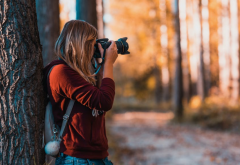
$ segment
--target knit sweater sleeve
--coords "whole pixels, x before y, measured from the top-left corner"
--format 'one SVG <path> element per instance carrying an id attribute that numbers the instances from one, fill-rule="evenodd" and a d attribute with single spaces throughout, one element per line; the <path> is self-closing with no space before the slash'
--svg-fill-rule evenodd
<path id="1" fill-rule="evenodd" d="M 66 65 L 62 64 L 54 67 L 49 76 L 50 88 L 60 95 L 75 100 L 91 109 L 103 110 L 106 111 L 111 109 L 113 104 L 115 92 L 115 85 L 114 81 L 110 78 L 104 78 L 102 79 L 102 83 L 100 88 L 98 88 L 89 83 L 74 70 L 68 66 Z"/>

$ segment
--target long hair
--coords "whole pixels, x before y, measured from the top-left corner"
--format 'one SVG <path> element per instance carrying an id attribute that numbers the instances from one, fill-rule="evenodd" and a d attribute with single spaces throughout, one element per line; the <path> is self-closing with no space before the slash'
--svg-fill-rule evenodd
<path id="1" fill-rule="evenodd" d="M 58 57 L 66 62 L 70 67 L 76 71 L 87 81 L 93 84 L 94 85 L 96 85 L 96 81 L 94 73 L 94 71 L 91 60 L 93 56 L 94 51 L 94 47 L 95 41 L 97 37 L 97 30 L 93 26 L 86 22 L 78 20 L 71 20 L 65 24 L 63 29 L 55 45 L 55 52 Z"/>

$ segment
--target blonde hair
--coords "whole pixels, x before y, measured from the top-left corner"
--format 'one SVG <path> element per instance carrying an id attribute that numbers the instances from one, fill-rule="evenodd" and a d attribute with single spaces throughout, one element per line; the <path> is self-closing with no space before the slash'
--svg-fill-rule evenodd
<path id="1" fill-rule="evenodd" d="M 96 81 L 94 71 L 91 60 L 93 56 L 94 51 L 94 47 L 93 46 L 97 37 L 97 30 L 93 26 L 86 22 L 78 20 L 71 20 L 65 24 L 63 29 L 55 45 L 55 51 L 56 55 L 67 63 L 70 67 L 76 71 L 87 81 L 93 84 L 94 85 L 96 85 Z"/>

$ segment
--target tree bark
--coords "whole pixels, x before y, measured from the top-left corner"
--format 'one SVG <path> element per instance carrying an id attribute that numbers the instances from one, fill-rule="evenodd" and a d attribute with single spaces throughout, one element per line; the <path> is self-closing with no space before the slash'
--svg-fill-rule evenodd
<path id="1" fill-rule="evenodd" d="M 76 0 L 76 16 L 77 20 L 83 20 L 89 23 L 95 27 L 96 28 L 98 28 L 97 19 L 96 2 L 96 0 Z"/>
<path id="2" fill-rule="evenodd" d="M 44 164 L 44 151 L 42 148 L 43 127 L 44 113 L 44 95 L 42 83 L 42 76 L 41 71 L 43 67 L 40 42 L 37 25 L 37 18 L 36 14 L 35 1 L 4 0 L 0 2 L 0 62 L 0 85 L 1 83 L 0 92 L 1 101 L 0 104 L 0 118 L 1 122 L 0 131 L 0 158 L 0 164 L 8 165 L 15 164 L 21 165 Z"/>
<path id="3" fill-rule="evenodd" d="M 42 47 L 43 64 L 45 66 L 50 62 L 56 59 L 58 59 L 57 58 L 54 52 L 54 46 L 57 39 L 60 33 L 60 28 L 59 9 L 59 0 L 36 0 L 36 5 L 37 15 L 38 25 L 40 40 Z"/>
<path id="4" fill-rule="evenodd" d="M 173 92 L 173 101 L 174 109 L 176 117 L 180 119 L 183 115 L 183 88 L 182 69 L 182 64 L 181 45 L 180 28 L 179 9 L 179 0 L 175 0 L 176 12 L 176 26 L 175 24 L 176 30 L 176 44 L 177 48 L 175 60 L 175 72 Z"/>

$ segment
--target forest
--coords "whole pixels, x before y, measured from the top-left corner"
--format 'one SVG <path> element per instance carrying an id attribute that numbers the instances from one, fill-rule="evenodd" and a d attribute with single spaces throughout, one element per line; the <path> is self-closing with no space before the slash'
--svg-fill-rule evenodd
<path id="1" fill-rule="evenodd" d="M 116 41 L 120 38 L 127 37 L 130 54 L 126 55 L 119 55 L 114 65 L 115 98 L 112 109 L 107 112 L 106 119 L 107 136 L 109 145 L 109 159 L 116 165 L 232 165 L 239 164 L 240 145 L 238 141 L 240 137 L 240 19 L 240 0 L 102 0 L 33 0 L 29 1 L 3 0 L 0 4 L 0 119 L 0 164 L 5 165 L 17 164 L 32 165 L 54 165 L 56 159 L 44 153 L 44 122 L 47 99 L 42 82 L 43 77 L 42 72 L 43 68 L 52 61 L 57 59 L 54 50 L 55 44 L 66 22 L 70 20 L 83 20 L 94 26 L 98 31 L 98 39 L 105 38 Z"/>

